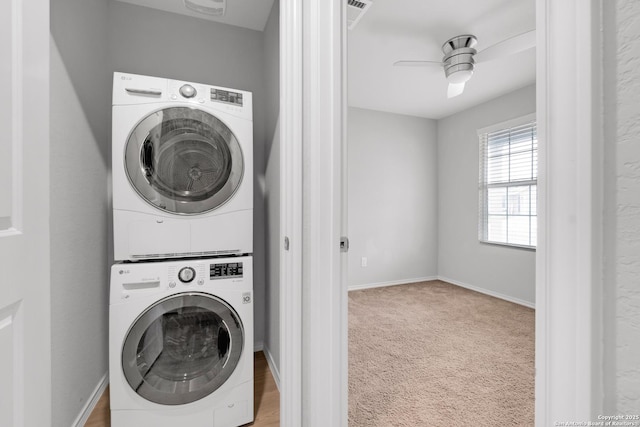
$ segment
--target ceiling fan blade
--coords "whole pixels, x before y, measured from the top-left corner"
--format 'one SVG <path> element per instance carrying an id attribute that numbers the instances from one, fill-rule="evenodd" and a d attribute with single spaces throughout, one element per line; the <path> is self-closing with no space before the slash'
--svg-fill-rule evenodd
<path id="1" fill-rule="evenodd" d="M 515 36 L 497 43 L 477 53 L 474 57 L 476 63 L 480 62 L 484 62 L 518 53 L 535 47 L 536 43 L 536 29 L 529 31 Z"/>
<path id="2" fill-rule="evenodd" d="M 461 82 L 463 83 L 449 83 L 448 87 L 447 96 L 448 98 L 452 98 L 457 96 L 463 93 L 465 86 L 465 82 Z"/>
<path id="3" fill-rule="evenodd" d="M 395 66 L 417 67 L 430 66 L 442 66 L 442 62 L 438 61 L 429 61 L 407 60 L 400 60 L 402 61 L 397 61 L 392 65 Z"/>

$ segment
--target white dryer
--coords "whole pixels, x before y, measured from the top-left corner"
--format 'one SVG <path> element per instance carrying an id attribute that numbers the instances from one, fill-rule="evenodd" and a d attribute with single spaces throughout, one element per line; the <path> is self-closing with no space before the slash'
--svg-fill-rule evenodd
<path id="1" fill-rule="evenodd" d="M 120 73 L 115 73 L 113 88 L 112 147 L 114 236 L 114 260 L 136 260 L 198 256 L 218 256 L 226 254 L 247 254 L 253 252 L 253 133 L 251 92 L 167 79 Z"/>
<path id="2" fill-rule="evenodd" d="M 111 278 L 109 322 L 109 360 L 111 423 L 112 427 L 174 427 L 178 426 L 201 427 L 233 427 L 252 422 L 254 418 L 253 395 L 253 321 L 252 257 L 241 257 L 120 264 L 112 266 Z"/>

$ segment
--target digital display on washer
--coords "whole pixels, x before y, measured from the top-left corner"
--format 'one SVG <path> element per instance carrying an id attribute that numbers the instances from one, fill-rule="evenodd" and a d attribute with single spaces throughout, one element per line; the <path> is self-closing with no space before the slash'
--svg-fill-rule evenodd
<path id="1" fill-rule="evenodd" d="M 238 262 L 236 263 L 219 263 L 210 265 L 210 280 L 220 279 L 231 278 L 243 277 L 243 262 Z"/>
<path id="2" fill-rule="evenodd" d="M 211 92 L 211 100 L 214 101 L 227 103 L 242 106 L 243 104 L 243 94 L 236 92 L 217 89 L 211 89 L 210 94 Z"/>

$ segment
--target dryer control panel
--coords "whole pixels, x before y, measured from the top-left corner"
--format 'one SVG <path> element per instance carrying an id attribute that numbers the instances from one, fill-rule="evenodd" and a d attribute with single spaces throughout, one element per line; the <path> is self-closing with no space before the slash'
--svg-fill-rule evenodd
<path id="1" fill-rule="evenodd" d="M 231 91 L 213 88 L 211 88 L 210 93 L 211 101 L 223 102 L 224 103 L 235 104 L 241 106 L 243 105 L 243 94 L 240 92 Z"/>
<path id="2" fill-rule="evenodd" d="M 206 84 L 116 72 L 114 76 L 113 87 L 113 106 L 136 105 L 164 103 L 183 105 L 200 108 L 205 107 L 207 112 L 220 112 L 232 115 L 236 117 L 251 121 L 253 120 L 253 112 L 252 93 L 248 91 Z"/>

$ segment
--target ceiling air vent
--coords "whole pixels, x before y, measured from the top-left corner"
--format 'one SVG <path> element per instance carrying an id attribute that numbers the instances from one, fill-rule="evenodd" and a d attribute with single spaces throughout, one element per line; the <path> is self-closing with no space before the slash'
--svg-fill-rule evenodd
<path id="1" fill-rule="evenodd" d="M 226 0 L 184 0 L 184 4 L 186 8 L 194 12 L 210 16 L 220 16 L 224 15 L 226 7 Z"/>
<path id="2" fill-rule="evenodd" d="M 347 0 L 348 5 L 347 8 L 347 19 L 348 29 L 351 30 L 353 29 L 372 4 L 372 0 Z"/>

